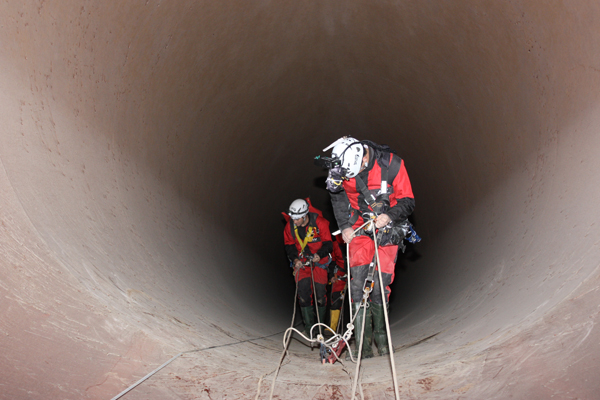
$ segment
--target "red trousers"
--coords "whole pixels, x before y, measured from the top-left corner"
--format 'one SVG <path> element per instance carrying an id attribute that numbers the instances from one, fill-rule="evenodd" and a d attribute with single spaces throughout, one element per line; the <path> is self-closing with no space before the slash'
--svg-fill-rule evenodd
<path id="1" fill-rule="evenodd" d="M 351 280 L 351 291 L 352 301 L 359 302 L 362 298 L 365 279 L 367 278 L 369 266 L 374 259 L 375 255 L 375 247 L 373 239 L 368 236 L 364 235 L 355 237 L 350 243 L 349 250 L 349 256 Z M 389 286 L 394 280 L 395 265 L 398 249 L 397 245 L 387 246 L 378 247 L 379 258 L 385 293 L 385 302 L 389 301 L 389 296 L 391 292 Z M 379 281 L 379 273 L 375 269 L 374 280 L 374 287 L 369 300 L 377 304 L 382 304 L 382 299 Z"/>

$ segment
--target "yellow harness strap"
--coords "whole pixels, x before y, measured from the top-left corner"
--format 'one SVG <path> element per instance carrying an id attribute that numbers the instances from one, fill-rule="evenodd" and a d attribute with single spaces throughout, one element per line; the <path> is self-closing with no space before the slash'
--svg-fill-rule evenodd
<path id="1" fill-rule="evenodd" d="M 310 226 L 308 227 L 306 236 L 304 240 L 301 240 L 298 233 L 298 229 L 296 225 L 295 228 L 295 232 L 296 238 L 298 241 L 301 247 L 300 253 L 302 253 L 307 244 L 312 241 L 313 237 L 314 239 L 315 230 L 314 228 Z"/>

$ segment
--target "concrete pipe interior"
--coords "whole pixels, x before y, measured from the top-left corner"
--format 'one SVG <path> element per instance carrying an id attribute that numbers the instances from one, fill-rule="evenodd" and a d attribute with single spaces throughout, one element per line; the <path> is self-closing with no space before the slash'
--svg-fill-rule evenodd
<path id="1" fill-rule="evenodd" d="M 183 356 L 122 398 L 128 399 L 249 398 L 266 398 L 281 351 L 281 333 L 290 324 L 293 300 L 292 280 L 283 255 L 281 212 L 297 197 L 311 196 L 318 207 L 327 208 L 328 194 L 319 184 L 324 174 L 311 159 L 336 138 L 346 134 L 388 144 L 404 158 L 416 196 L 415 224 L 424 241 L 414 248 L 421 258 L 400 258 L 392 295 L 391 320 L 401 398 L 593 398 L 598 392 L 599 229 L 598 174 L 600 167 L 599 103 L 600 83 L 600 6 L 596 1 L 544 2 L 328 1 L 175 1 L 3 1 L 0 6 L 0 250 L 1 364 L 0 399 L 109 399 L 176 354 L 190 349 L 211 349 Z M 349 398 L 354 366 L 319 366 L 317 353 L 295 342 L 275 385 L 276 398 Z M 389 359 L 381 357 L 363 362 L 362 384 L 366 399 L 393 398 Z"/>

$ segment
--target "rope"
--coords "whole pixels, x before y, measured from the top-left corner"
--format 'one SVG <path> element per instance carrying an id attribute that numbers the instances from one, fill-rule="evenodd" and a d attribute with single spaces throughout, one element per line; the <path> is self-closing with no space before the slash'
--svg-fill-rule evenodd
<path id="1" fill-rule="evenodd" d="M 375 249 L 375 254 L 378 272 L 380 289 L 382 297 L 382 301 L 386 326 L 386 333 L 387 335 L 390 358 L 395 396 L 396 400 L 400 399 L 397 382 L 397 377 L 395 365 L 395 361 L 393 355 L 393 346 L 391 338 L 391 334 L 389 324 L 389 320 L 386 303 L 385 292 L 383 285 L 381 269 L 378 249 L 377 236 L 375 232 L 374 220 L 370 220 L 354 231 L 354 233 L 368 224 L 372 224 L 371 228 L 373 232 L 373 238 Z M 363 296 L 361 307 L 365 306 L 364 310 L 365 316 L 364 315 L 361 331 L 361 340 L 359 346 L 358 357 L 355 375 L 355 379 L 353 381 L 352 396 L 352 400 L 354 400 L 358 382 L 363 343 L 364 339 L 364 329 L 366 318 L 366 303 L 369 293 L 365 293 Z M 348 260 L 348 271 L 350 271 L 350 258 L 349 243 L 347 250 Z M 348 286 L 350 286 L 350 278 L 348 281 Z M 352 312 L 352 307 L 350 307 L 350 312 Z M 351 302 L 352 298 L 349 292 Z M 361 397 L 362 395 L 362 387 L 361 389 Z M 360 306 L 358 312 L 360 312 Z"/>
<path id="2" fill-rule="evenodd" d="M 236 342 L 220 345 L 211 346 L 204 348 L 198 349 L 194 349 L 186 351 L 181 352 L 174 356 L 169 360 L 139 380 L 117 395 L 110 400 L 117 400 L 119 399 L 149 378 L 178 358 L 182 355 L 195 352 L 199 352 L 223 347 L 226 347 L 239 344 L 267 338 L 283 333 L 286 331 L 281 331 L 273 334 L 255 338 L 248 339 Z"/>
<path id="3" fill-rule="evenodd" d="M 336 329 L 336 333 L 339 333 L 340 329 L 343 325 L 344 316 L 345 294 L 346 290 L 347 292 L 348 283 L 346 283 L 346 284 L 341 292 L 340 296 L 341 304 L 340 314 L 338 322 Z M 346 278 L 348 282 L 349 280 L 349 273 Z"/>
<path id="4" fill-rule="evenodd" d="M 152 376 L 153 375 L 165 367 L 173 361 L 182 355 L 182 354 L 196 351 L 200 350 L 190 350 L 192 351 L 181 352 L 151 372 L 123 391 L 116 396 L 110 400 L 117 400 Z"/>
<path id="5" fill-rule="evenodd" d="M 389 353 L 390 357 L 390 361 L 392 369 L 393 382 L 394 386 L 395 398 L 398 400 L 400 399 L 397 382 L 396 370 L 395 365 L 395 361 L 393 355 L 394 353 L 389 324 L 389 321 L 387 307 L 387 303 L 382 278 L 382 274 L 380 264 L 376 235 L 374 235 L 375 253 L 378 269 L 379 281 L 383 307 L 386 326 L 386 331 L 388 342 Z"/>
<path id="6" fill-rule="evenodd" d="M 288 348 L 291 337 L 291 334 L 286 342 L 285 336 L 289 329 L 293 329 L 296 312 L 296 307 L 298 288 L 298 274 L 294 275 L 296 287 L 295 290 L 294 299 L 293 314 L 292 321 L 290 327 L 285 331 L 284 336 L 284 348 L 274 375 L 269 398 L 271 400 L 272 398 L 276 380 L 280 369 Z M 259 386 L 258 390 L 260 393 L 260 379 L 259 382 Z"/>
<path id="7" fill-rule="evenodd" d="M 259 379 L 257 386 L 257 393 L 254 400 L 258 400 L 261 393 L 261 385 L 264 378 L 269 375 L 275 372 L 276 370 L 275 368 L 274 370 L 266 373 L 262 375 Z M 291 362 L 289 359 L 288 359 L 286 363 L 282 363 L 282 367 L 284 365 L 286 365 Z"/>
<path id="8" fill-rule="evenodd" d="M 313 297 L 315 305 L 315 313 L 316 311 L 317 322 L 319 326 L 319 334 L 321 335 L 323 334 L 321 326 L 320 327 L 321 323 L 319 313 L 319 308 L 317 300 L 316 290 L 314 278 L 314 264 L 311 258 L 309 266 L 311 270 L 311 280 L 313 291 Z M 311 326 L 311 330 L 312 332 L 312 328 Z"/>
<path id="9" fill-rule="evenodd" d="M 360 305 L 354 318 L 357 316 L 360 311 L 360 307 L 364 307 L 362 324 L 361 331 L 361 339 L 357 356 L 355 374 L 353 381 L 352 392 L 352 400 L 354 400 L 359 379 L 360 366 L 361 362 L 362 350 L 364 338 L 364 330 L 366 319 L 366 313 L 367 311 L 366 304 L 369 293 L 364 293 L 363 298 Z M 349 243 L 347 244 L 348 272 L 348 285 L 350 304 L 350 314 L 352 318 L 352 307 L 351 284 L 351 277 L 350 270 L 351 272 L 350 253 Z M 359 227 L 354 230 L 353 234 L 369 224 L 373 224 L 373 220 L 369 220 Z M 348 349 L 352 360 L 353 361 L 352 353 L 348 345 Z M 362 386 L 361 388 L 361 398 L 362 396 Z"/>
<path id="10" fill-rule="evenodd" d="M 366 314 L 367 310 L 366 303 L 365 299 L 363 297 L 363 301 L 358 310 L 357 313 L 360 312 L 360 307 L 364 307 L 364 311 L 362 324 L 361 331 L 361 338 L 358 351 L 355 372 L 355 376 L 353 380 L 352 393 L 352 400 L 354 400 L 359 376 L 361 362 L 362 350 L 364 339 L 364 330 L 366 319 Z M 351 350 L 350 353 L 351 355 Z M 362 393 L 362 388 L 361 391 Z"/>

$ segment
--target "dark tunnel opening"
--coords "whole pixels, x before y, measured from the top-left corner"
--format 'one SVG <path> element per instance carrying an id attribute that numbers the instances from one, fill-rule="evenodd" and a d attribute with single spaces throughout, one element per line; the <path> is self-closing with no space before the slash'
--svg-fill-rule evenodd
<path id="1" fill-rule="evenodd" d="M 348 135 L 390 145 L 405 160 L 417 203 L 413 219 L 423 242 L 416 246 L 417 259 L 401 258 L 392 292 L 391 325 L 401 398 L 595 398 L 598 387 L 594 374 L 598 365 L 598 207 L 598 108 L 598 4 L 588 1 L 533 3 L 524 1 L 456 3 L 388 1 L 306 2 L 235 1 L 224 3 L 155 0 L 122 4 L 31 1 L 2 3 L 0 34 L 0 163 L 0 269 L 2 376 L 0 398 L 110 398 L 173 356 L 190 349 L 210 349 L 186 355 L 125 396 L 130 399 L 247 398 L 268 398 L 269 374 L 276 366 L 282 349 L 280 332 L 289 326 L 292 310 L 292 283 L 282 252 L 281 213 L 293 199 L 310 196 L 316 206 L 329 213 L 329 195 L 318 183 L 323 174 L 311 160 L 336 138 Z M 295 342 L 275 386 L 280 398 L 350 398 L 349 374 L 339 365 L 321 369 L 314 352 Z M 362 384 L 368 398 L 393 398 L 388 362 L 381 357 L 364 361 Z"/>

